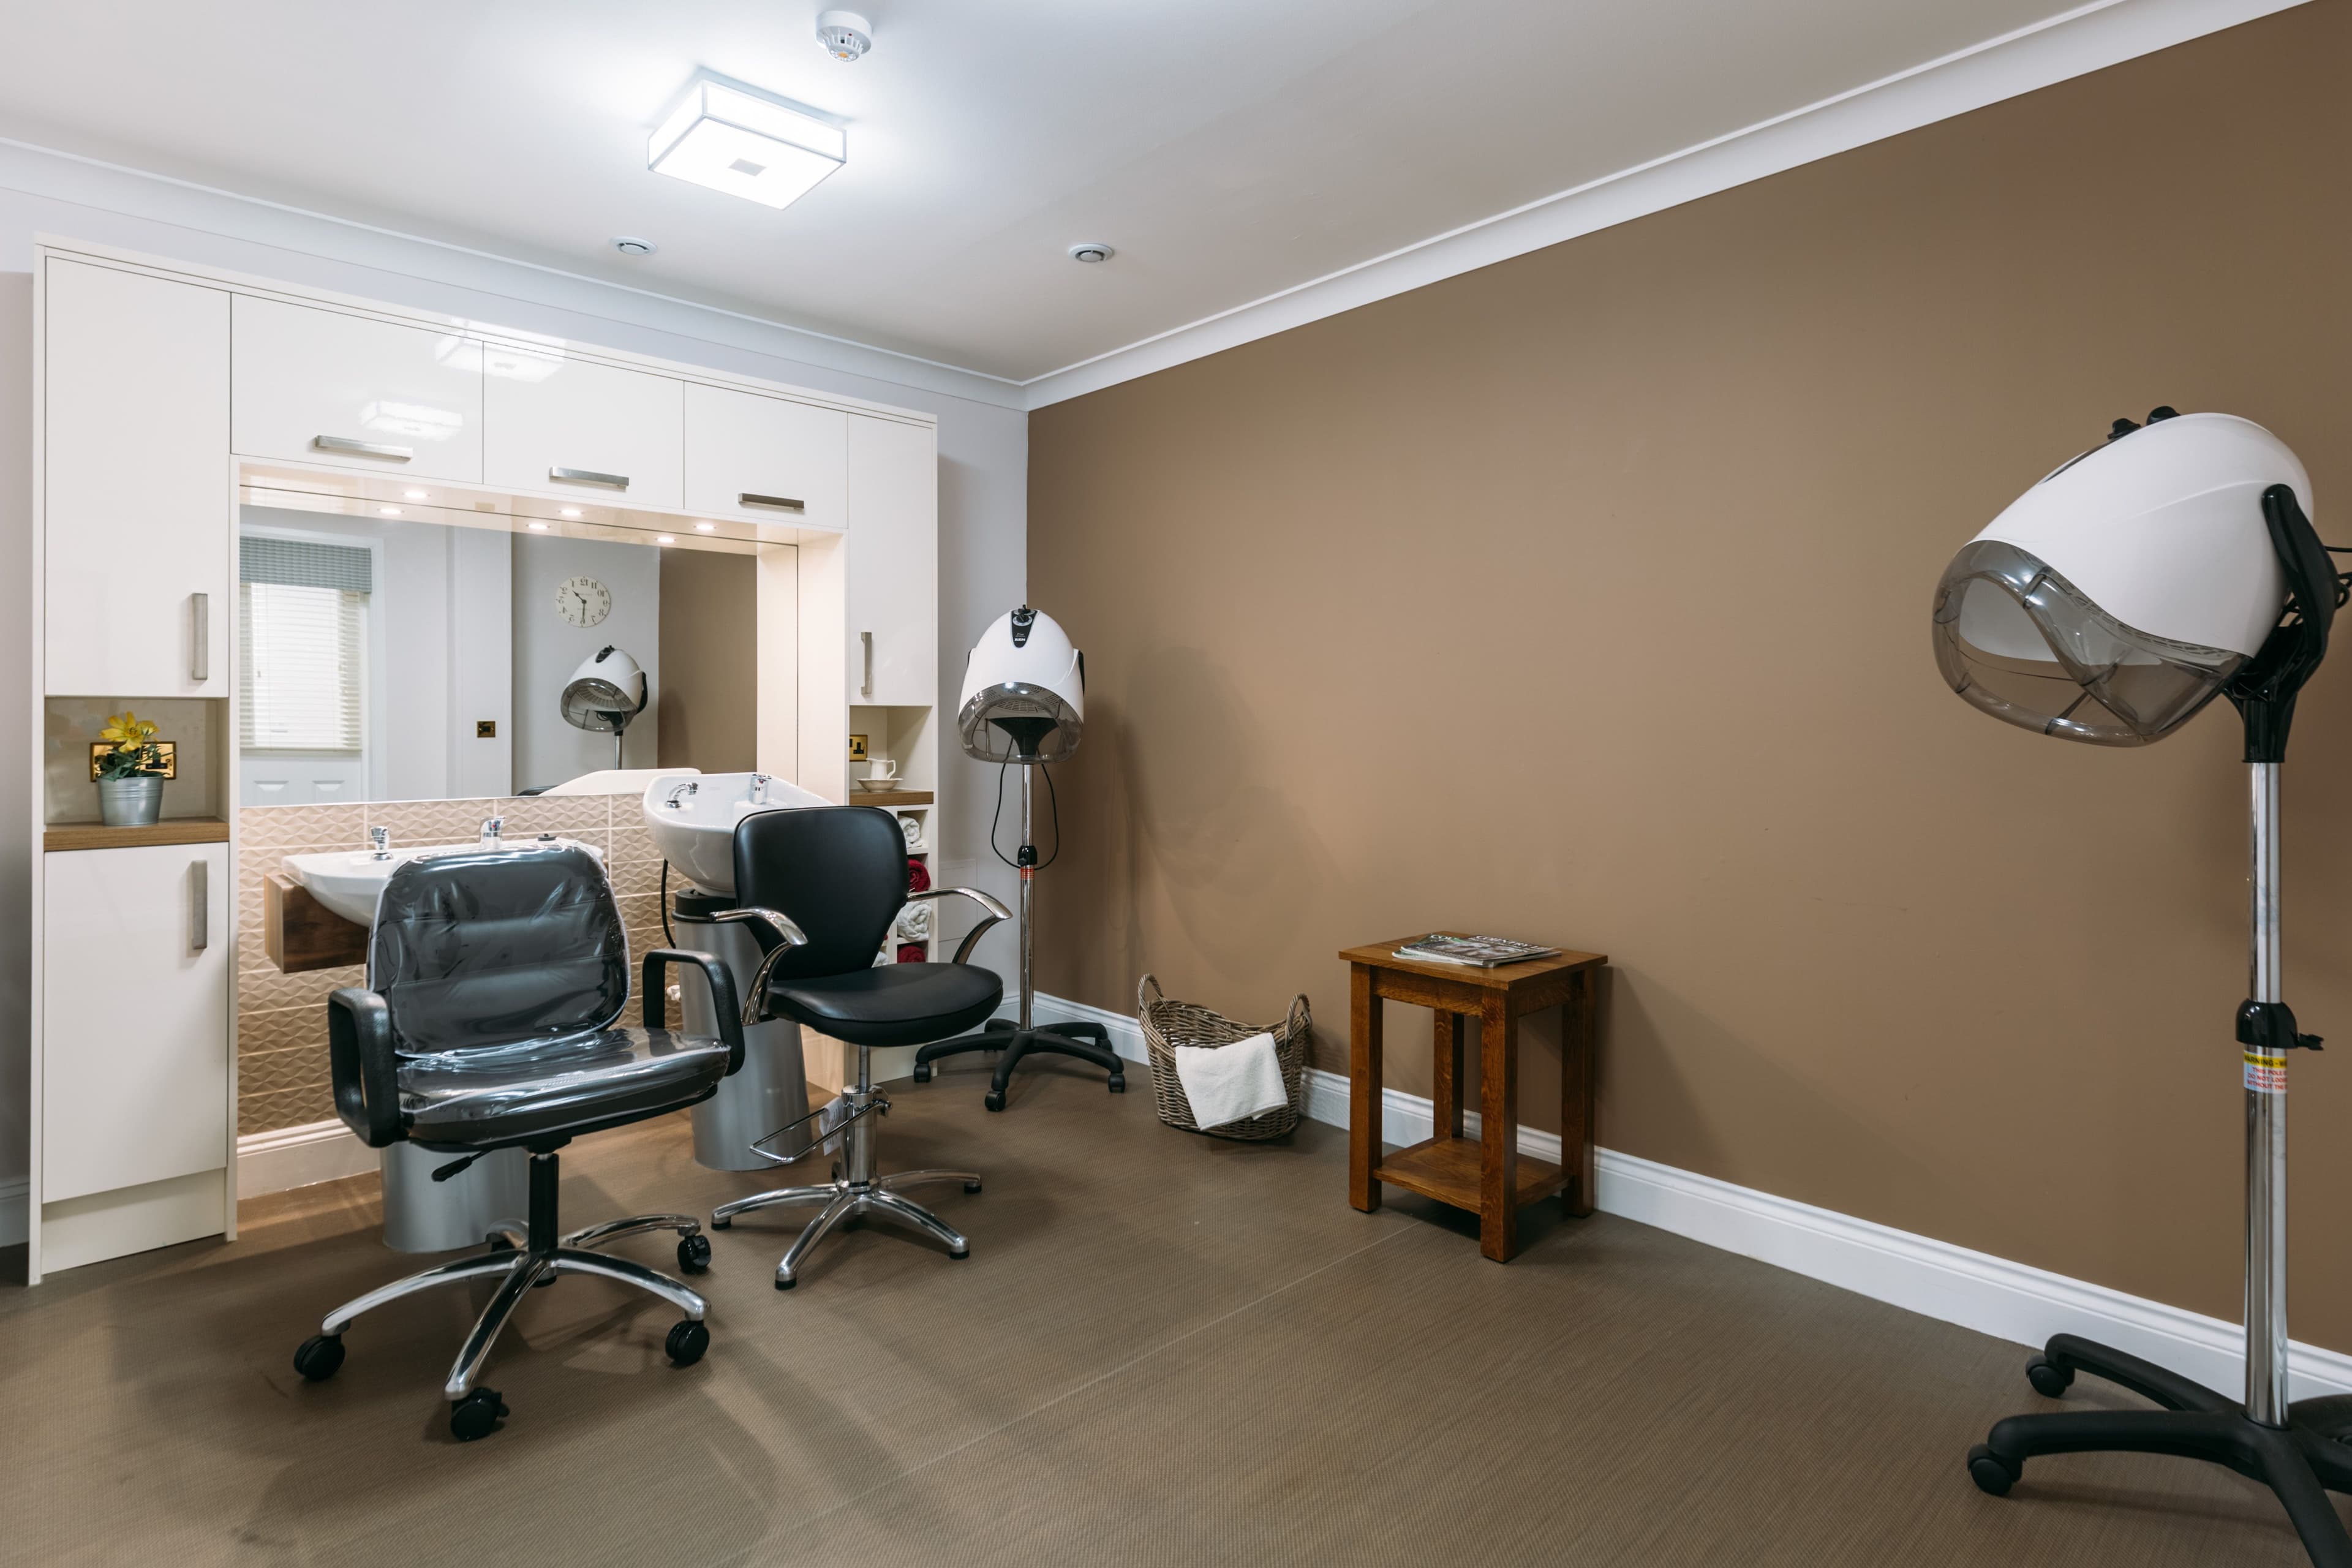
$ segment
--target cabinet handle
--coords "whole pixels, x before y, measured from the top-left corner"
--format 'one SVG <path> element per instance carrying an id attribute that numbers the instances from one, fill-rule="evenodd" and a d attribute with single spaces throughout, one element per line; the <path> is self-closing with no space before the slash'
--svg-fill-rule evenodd
<path id="1" fill-rule="evenodd" d="M 209 864 L 207 860 L 200 858 L 192 863 L 190 881 L 190 921 L 192 951 L 203 951 L 208 947 L 208 880 Z"/>
<path id="2" fill-rule="evenodd" d="M 365 442 L 351 438 L 319 434 L 313 437 L 312 447 L 322 451 L 380 458 L 405 463 L 413 458 L 415 450 L 411 447 Z"/>
<path id="3" fill-rule="evenodd" d="M 192 681 L 200 683 L 209 680 L 209 595 L 200 592 L 190 595 L 192 637 L 189 674 Z"/>
<path id="4" fill-rule="evenodd" d="M 549 477 L 552 480 L 604 487 L 625 490 L 630 483 L 629 476 L 557 467 L 549 468 Z"/>
<path id="5" fill-rule="evenodd" d="M 863 679 L 860 689 L 861 695 L 871 697 L 873 689 L 874 635 L 871 631 L 864 631 L 859 634 L 861 639 L 863 658 Z"/>
<path id="6" fill-rule="evenodd" d="M 805 502 L 800 500 L 743 492 L 739 495 L 739 504 L 747 507 L 761 507 L 800 512 L 805 512 Z"/>

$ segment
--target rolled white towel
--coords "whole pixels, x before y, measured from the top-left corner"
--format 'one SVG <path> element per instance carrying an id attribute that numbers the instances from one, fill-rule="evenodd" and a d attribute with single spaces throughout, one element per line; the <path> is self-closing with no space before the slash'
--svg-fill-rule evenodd
<path id="1" fill-rule="evenodd" d="M 1288 1103 L 1272 1033 L 1262 1032 L 1222 1047 L 1172 1047 L 1175 1068 L 1197 1126 L 1205 1130 L 1244 1120 Z"/>

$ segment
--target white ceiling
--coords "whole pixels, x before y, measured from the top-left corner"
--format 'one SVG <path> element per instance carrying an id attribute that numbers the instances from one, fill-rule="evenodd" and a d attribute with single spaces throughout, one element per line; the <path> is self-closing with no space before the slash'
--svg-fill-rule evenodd
<path id="1" fill-rule="evenodd" d="M 46 5 L 11 5 L 0 64 L 0 135 L 701 301 L 1020 382 L 1046 374 L 2079 8 L 2055 0 L 866 0 L 876 47 L 857 64 L 834 62 L 814 41 L 814 0 L 404 0 L 397 6 L 306 0 L 87 0 Z M 645 136 L 701 66 L 836 114 L 849 125 L 848 167 L 782 213 L 646 172 Z M 629 262 L 605 248 L 621 233 L 655 238 L 658 256 Z M 1113 263 L 1084 268 L 1065 256 L 1081 239 L 1118 246 Z"/>

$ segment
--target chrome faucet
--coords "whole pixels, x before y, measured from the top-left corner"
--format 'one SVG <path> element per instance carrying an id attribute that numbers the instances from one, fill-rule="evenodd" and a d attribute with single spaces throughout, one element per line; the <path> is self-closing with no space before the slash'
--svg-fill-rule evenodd
<path id="1" fill-rule="evenodd" d="M 388 827 L 380 826 L 368 827 L 367 835 L 373 852 L 372 858 L 379 860 L 391 859 L 390 842 L 390 831 Z"/>
<path id="2" fill-rule="evenodd" d="M 494 816 L 484 820 L 481 826 L 479 842 L 482 847 L 497 847 L 502 843 L 503 816 Z"/>
<path id="3" fill-rule="evenodd" d="M 689 780 L 673 787 L 664 801 L 665 807 L 675 809 L 683 809 L 683 797 L 691 796 L 698 793 L 698 781 Z"/>
<path id="4" fill-rule="evenodd" d="M 751 775 L 751 785 L 750 803 L 755 805 L 768 805 L 768 789 L 770 775 L 754 771 Z"/>

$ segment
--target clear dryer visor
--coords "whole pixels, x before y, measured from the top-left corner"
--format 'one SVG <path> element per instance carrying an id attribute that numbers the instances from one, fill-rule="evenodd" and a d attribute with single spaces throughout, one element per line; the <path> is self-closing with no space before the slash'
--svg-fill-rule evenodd
<path id="1" fill-rule="evenodd" d="M 978 760 L 1004 763 L 1024 760 L 1015 732 L 1033 731 L 1041 723 L 1052 726 L 1037 739 L 1034 760 L 1049 763 L 1062 761 L 1076 751 L 1084 726 L 1076 712 L 1062 695 L 1046 686 L 1010 680 L 975 692 L 957 718 L 960 736 L 965 753 Z M 998 724 L 998 720 L 1013 720 L 1017 731 L 1009 731 Z"/>
<path id="2" fill-rule="evenodd" d="M 562 715 L 573 725 L 590 731 L 609 732 L 623 730 L 645 704 L 642 690 L 634 696 L 624 692 L 618 686 L 600 679 L 588 679 L 572 680 L 561 694 Z M 632 683 L 642 685 L 641 678 Z"/>
<path id="3" fill-rule="evenodd" d="M 1993 717 L 2043 733 L 2102 745 L 2137 745 L 2160 739 L 2197 714 L 2245 660 L 2236 652 L 2174 641 L 2133 629 L 2112 617 L 2033 555 L 2000 540 L 1979 539 L 1958 552 L 1938 584 L 1934 609 L 1935 648 L 1940 672 L 1955 692 Z"/>

